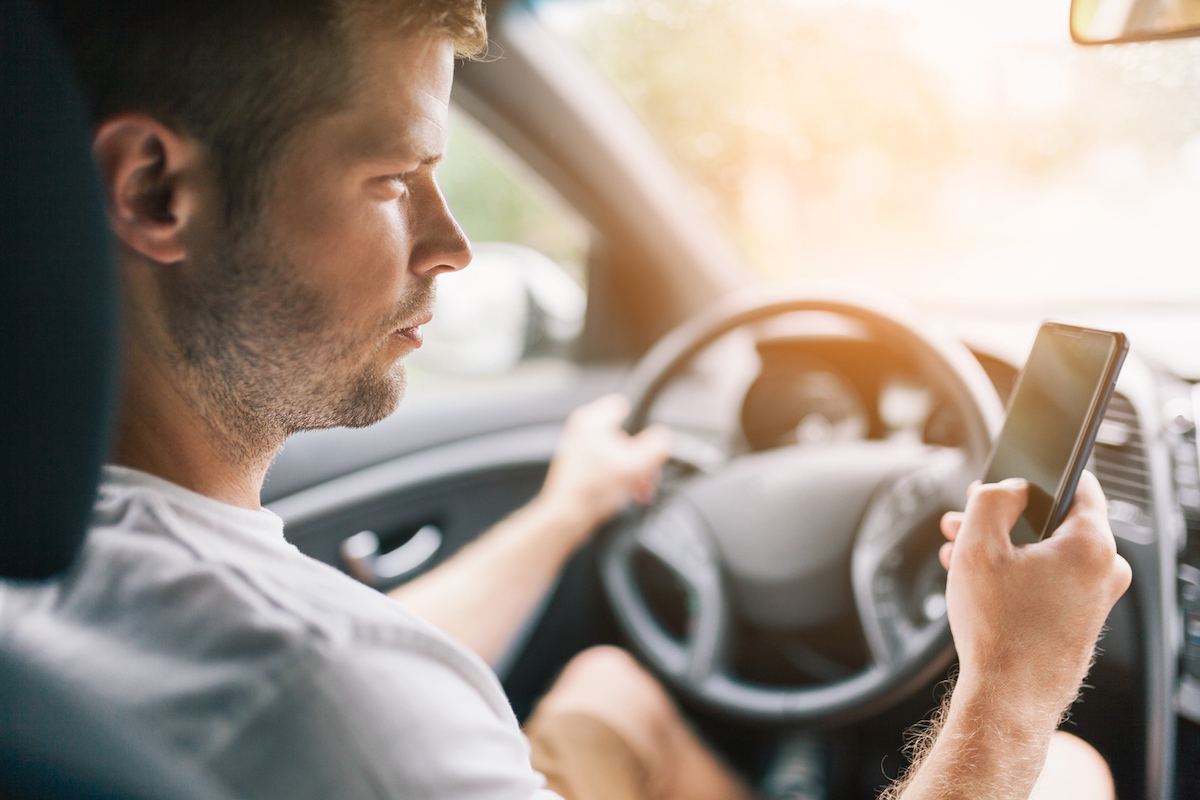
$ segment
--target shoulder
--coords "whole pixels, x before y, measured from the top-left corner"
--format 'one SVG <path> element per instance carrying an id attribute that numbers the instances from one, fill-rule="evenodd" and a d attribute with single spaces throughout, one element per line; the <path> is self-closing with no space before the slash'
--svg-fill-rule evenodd
<path id="1" fill-rule="evenodd" d="M 246 797 L 366 797 L 532 798 L 542 782 L 529 765 L 528 747 L 494 675 L 477 657 L 389 599 L 282 543 L 262 546 L 225 537 L 152 494 L 119 491 L 103 498 L 79 563 L 62 580 L 27 590 L 10 590 L 4 616 L 7 644 L 36 652 L 38 659 L 133 711 L 144 725 L 217 773 Z"/>
<path id="2" fill-rule="evenodd" d="M 539 796 L 544 780 L 530 767 L 528 743 L 513 720 L 497 712 L 487 697 L 477 689 L 475 677 L 454 664 L 417 649 L 371 649 L 335 652 L 306 672 L 214 762 L 214 768 L 233 788 L 251 796 L 301 798 L 431 797 L 488 800 L 527 800 Z"/>
<path id="3" fill-rule="evenodd" d="M 138 493 L 107 494 L 102 490 L 92 525 L 76 562 L 62 577 L 40 585 L 5 585 L 2 627 L 3 646 L 26 653 L 32 660 L 129 712 L 152 733 L 200 761 L 222 748 L 240 724 L 274 702 L 280 687 L 320 659 L 314 646 L 320 632 L 302 615 L 268 598 L 235 563 L 198 552 L 179 531 L 181 523 L 171 505 Z"/>

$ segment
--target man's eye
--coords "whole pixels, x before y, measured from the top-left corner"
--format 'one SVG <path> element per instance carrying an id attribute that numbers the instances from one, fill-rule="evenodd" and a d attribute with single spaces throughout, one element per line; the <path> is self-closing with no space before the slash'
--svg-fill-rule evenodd
<path id="1" fill-rule="evenodd" d="M 413 173 L 409 172 L 389 175 L 382 177 L 381 184 L 386 187 L 388 194 L 401 195 L 407 194 L 409 190 L 409 186 Z"/>

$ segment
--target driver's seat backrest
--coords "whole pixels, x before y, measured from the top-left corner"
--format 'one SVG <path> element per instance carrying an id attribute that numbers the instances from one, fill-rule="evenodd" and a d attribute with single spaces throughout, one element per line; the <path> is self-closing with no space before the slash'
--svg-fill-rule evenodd
<path id="1" fill-rule="evenodd" d="M 117 283 L 110 256 L 100 190 L 90 155 L 88 125 L 63 55 L 37 13 L 23 0 L 0 0 L 0 223 L 0 578 L 11 580 L 51 580 L 75 560 L 85 532 L 107 443 L 117 383 L 118 344 Z M 39 666 L 35 654 L 13 652 L 0 627 L 0 797 L 73 798 L 216 799 L 225 795 L 194 769 L 136 732 L 119 710 L 77 691 L 66 679 Z"/>
<path id="2" fill-rule="evenodd" d="M 42 579 L 62 571 L 74 558 L 85 529 L 107 443 L 117 378 L 118 333 L 116 276 L 111 264 L 100 190 L 90 156 L 86 118 L 67 71 L 64 58 L 26 3 L 5 0 L 0 31 L 0 100 L 4 124 L 0 126 L 0 256 L 3 260 L 3 287 L 0 291 L 0 454 L 0 576 Z"/>

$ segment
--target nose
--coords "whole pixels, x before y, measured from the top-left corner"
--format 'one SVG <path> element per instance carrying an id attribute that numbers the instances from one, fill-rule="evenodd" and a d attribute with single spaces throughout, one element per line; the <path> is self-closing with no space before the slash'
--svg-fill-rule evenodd
<path id="1" fill-rule="evenodd" d="M 415 242 L 410 256 L 409 267 L 412 272 L 420 276 L 432 276 L 465 268 L 472 258 L 470 241 L 453 214 L 436 181 L 430 180 L 425 203 L 418 202 L 413 205 Z"/>

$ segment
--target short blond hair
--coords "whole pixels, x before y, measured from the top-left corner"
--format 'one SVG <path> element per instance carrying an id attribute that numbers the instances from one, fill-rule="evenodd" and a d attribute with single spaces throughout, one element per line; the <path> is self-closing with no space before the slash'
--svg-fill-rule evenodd
<path id="1" fill-rule="evenodd" d="M 349 19 L 363 11 L 403 32 L 439 30 L 452 37 L 458 56 L 473 59 L 487 48 L 486 26 L 482 0 L 156 0 L 40 0 L 40 5 L 65 44 L 95 123 L 127 110 L 147 113 L 208 146 L 224 193 L 226 222 L 235 225 L 253 222 L 278 155 L 293 133 L 305 124 L 344 108 L 355 80 Z"/>
<path id="2" fill-rule="evenodd" d="M 466 59 L 475 59 L 487 50 L 487 37 L 484 10 L 480 0 L 343 0 L 350 11 L 360 10 L 376 16 L 400 30 L 418 31 L 431 29 L 445 31 L 454 40 L 456 56 Z"/>

